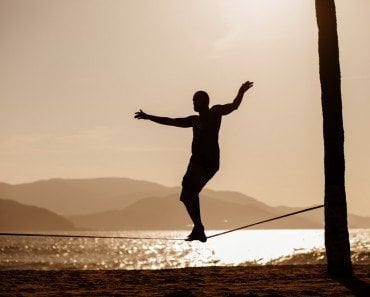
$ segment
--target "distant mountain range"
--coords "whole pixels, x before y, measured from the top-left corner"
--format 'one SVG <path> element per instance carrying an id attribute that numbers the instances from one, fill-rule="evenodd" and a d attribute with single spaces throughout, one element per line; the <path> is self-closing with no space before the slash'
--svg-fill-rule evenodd
<path id="1" fill-rule="evenodd" d="M 0 183 L 0 197 L 13 200 L 30 205 L 35 205 L 46 208 L 57 213 L 64 215 L 93 213 L 103 211 L 117 209 L 121 209 L 141 199 L 151 196 L 159 197 L 169 195 L 179 191 L 175 188 L 170 188 L 154 183 L 123 178 L 99 178 L 95 179 L 53 179 L 15 185 Z"/>
<path id="2" fill-rule="evenodd" d="M 0 199 L 0 230 L 9 232 L 14 231 L 44 231 L 71 230 L 75 230 L 73 223 L 59 215 L 43 208 L 21 204 L 15 201 L 10 200 Z"/>
<path id="3" fill-rule="evenodd" d="M 121 210 L 107 211 L 89 215 L 66 217 L 78 227 L 87 228 L 91 228 L 95 230 L 120 230 L 125 229 L 134 230 L 147 229 L 145 230 L 185 229 L 189 229 L 192 224 L 186 213 L 184 206 L 179 202 L 178 195 L 172 195 L 165 197 L 155 197 L 142 199 Z M 201 200 L 202 215 L 205 226 L 209 229 L 227 229 L 270 218 L 277 215 L 277 213 L 254 205 L 243 205 L 235 203 L 221 201 L 204 195 Z M 323 223 L 304 218 L 296 217 L 290 218 L 261 225 L 258 227 L 267 229 L 276 228 L 321 228 Z"/>
<path id="4" fill-rule="evenodd" d="M 7 208 L 6 216 L 1 215 L 0 229 L 4 230 L 4 226 L 20 216 L 23 216 L 21 222 L 25 222 L 24 218 L 37 221 L 41 214 L 47 212 L 53 215 L 56 223 L 56 218 L 64 219 L 66 225 L 50 224 L 54 230 L 69 229 L 73 228 L 95 230 L 144 230 L 189 229 L 191 224 L 184 207 L 179 201 L 179 194 L 180 188 L 172 188 L 149 182 L 120 178 L 103 178 L 99 179 L 54 179 L 19 185 L 11 185 L 0 182 L 0 197 L 12 199 L 25 204 L 39 206 L 34 208 L 16 203 L 13 208 Z M 203 221 L 208 229 L 229 229 L 302 209 L 282 206 L 278 207 L 271 207 L 255 199 L 237 192 L 205 190 L 201 198 L 201 202 Z M 323 208 L 258 226 L 265 229 L 319 228 L 323 228 Z M 348 218 L 350 228 L 370 228 L 370 218 L 350 214 Z M 62 214 L 66 219 L 60 217 L 56 213 Z M 0 203 L 0 211 L 4 207 Z"/>

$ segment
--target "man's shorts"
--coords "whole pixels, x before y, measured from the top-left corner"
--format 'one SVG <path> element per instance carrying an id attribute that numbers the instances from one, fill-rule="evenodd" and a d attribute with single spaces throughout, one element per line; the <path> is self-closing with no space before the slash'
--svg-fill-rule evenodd
<path id="1" fill-rule="evenodd" d="M 195 162 L 191 161 L 190 162 L 186 172 L 183 178 L 182 183 L 183 188 L 196 193 L 200 193 L 203 188 L 207 183 L 215 174 L 217 170 L 210 171 L 205 169 L 204 167 Z"/>

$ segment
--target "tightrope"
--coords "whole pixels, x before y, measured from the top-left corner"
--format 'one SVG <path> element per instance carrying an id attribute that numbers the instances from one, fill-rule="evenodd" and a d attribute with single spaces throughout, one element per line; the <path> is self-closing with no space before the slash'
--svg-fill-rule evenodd
<path id="1" fill-rule="evenodd" d="M 179 238 L 175 238 L 153 237 L 142 237 L 120 236 L 104 236 L 84 235 L 80 235 L 58 234 L 53 234 L 33 233 L 0 233 L 0 236 L 15 236 L 36 237 L 47 237 L 68 238 L 80 238 L 101 239 L 117 239 L 138 240 L 164 240 L 169 241 L 171 240 L 176 241 L 183 240 L 185 239 Z"/>
<path id="2" fill-rule="evenodd" d="M 317 206 L 309 208 L 294 212 L 283 215 L 276 217 L 264 220 L 250 224 L 240 227 L 226 231 L 225 231 L 208 236 L 207 239 L 219 236 L 233 232 L 243 229 L 245 229 L 253 226 L 280 219 L 286 217 L 295 215 L 301 213 L 314 210 L 320 208 L 324 207 L 324 205 L 321 205 Z"/>
<path id="3" fill-rule="evenodd" d="M 70 238 L 81 238 L 104 239 L 115 239 L 138 240 L 154 240 L 177 241 L 182 241 L 186 239 L 181 238 L 174 238 L 152 237 L 141 237 L 119 236 L 104 236 L 82 235 L 55 234 L 35 233 L 0 233 L 0 236 L 14 236 L 37 237 L 47 237 Z M 324 207 L 324 205 L 320 205 L 294 212 L 268 219 L 260 221 L 243 226 L 233 229 L 214 234 L 207 237 L 208 239 L 223 235 L 240 230 L 268 222 L 284 218 L 290 216 Z"/>

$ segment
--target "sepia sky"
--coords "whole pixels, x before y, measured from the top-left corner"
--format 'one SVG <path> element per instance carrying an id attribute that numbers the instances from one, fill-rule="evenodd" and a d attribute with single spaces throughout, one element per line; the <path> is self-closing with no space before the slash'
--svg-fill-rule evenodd
<path id="1" fill-rule="evenodd" d="M 171 186 L 180 185 L 190 154 L 192 130 L 157 125 L 151 122 L 134 120 L 133 113 L 141 108 L 149 114 L 178 117 L 192 115 L 192 94 L 199 89 L 206 90 L 211 98 L 211 104 L 227 103 L 233 100 L 241 83 L 247 80 L 255 81 L 255 85 L 248 93 L 239 110 L 224 118 L 220 133 L 221 169 L 209 184 L 208 188 L 240 191 L 270 205 L 304 206 L 323 203 L 323 158 L 322 119 L 318 70 L 317 31 L 313 0 L 156 0 L 125 0 L 119 1 L 77 0 L 50 1 L 46 0 L 0 0 L 0 182 L 19 183 L 52 178 L 127 177 L 152 181 Z M 370 215 L 370 99 L 370 0 L 336 0 L 340 45 L 345 136 L 347 198 L 349 211 L 362 215 Z"/>

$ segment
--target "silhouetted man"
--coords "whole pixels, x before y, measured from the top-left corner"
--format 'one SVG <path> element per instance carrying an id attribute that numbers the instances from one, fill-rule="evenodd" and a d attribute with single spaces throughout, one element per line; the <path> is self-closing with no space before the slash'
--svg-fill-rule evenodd
<path id="1" fill-rule="evenodd" d="M 202 242 L 206 242 L 207 238 L 204 232 L 204 227 L 201 220 L 199 198 L 199 194 L 208 181 L 212 178 L 219 168 L 219 157 L 220 153 L 218 141 L 218 137 L 222 116 L 229 114 L 238 108 L 246 91 L 253 86 L 253 82 L 247 81 L 240 88 L 236 97 L 231 104 L 217 105 L 209 108 L 209 97 L 207 93 L 203 91 L 196 92 L 193 97 L 194 110 L 200 114 L 182 118 L 174 118 L 162 117 L 146 114 L 141 110 L 135 113 L 135 118 L 140 119 L 146 119 L 160 124 L 186 128 L 193 127 L 192 155 L 186 172 L 183 178 L 180 200 L 184 203 L 188 213 L 192 220 L 194 225 L 192 232 L 188 235 L 187 241 L 198 240 Z"/>

